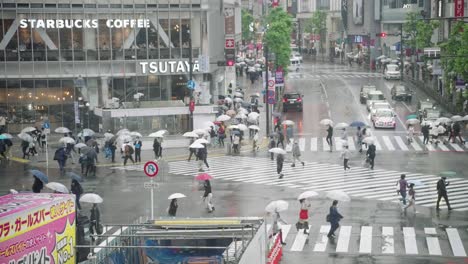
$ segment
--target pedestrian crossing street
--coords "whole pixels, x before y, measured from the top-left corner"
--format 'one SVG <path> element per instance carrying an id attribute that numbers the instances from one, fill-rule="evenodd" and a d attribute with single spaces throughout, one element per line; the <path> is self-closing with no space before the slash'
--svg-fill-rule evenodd
<path id="1" fill-rule="evenodd" d="M 416 186 L 417 206 L 435 207 L 437 199 L 436 183 L 440 178 L 435 175 L 429 175 L 404 171 L 378 169 L 372 170 L 352 165 L 352 169 L 345 172 L 342 165 L 326 163 L 307 162 L 303 168 L 299 163 L 293 168 L 286 162 L 283 169 L 284 179 L 278 179 L 276 169 L 276 162 L 266 158 L 257 158 L 237 156 L 223 156 L 208 159 L 209 167 L 208 173 L 213 176 L 215 180 L 222 180 L 272 186 L 286 187 L 304 190 L 311 190 L 322 192 L 336 190 L 343 190 L 352 197 L 400 203 L 399 196 L 396 192 L 396 183 L 402 173 L 406 174 L 407 180 L 419 180 L 424 186 Z M 452 178 L 447 188 L 451 206 L 455 211 L 468 211 L 468 180 L 461 178 Z M 197 162 L 188 162 L 184 160 L 180 161 L 169 162 L 169 173 L 177 175 L 194 176 L 198 175 L 198 167 Z M 440 208 L 445 209 L 446 205 L 442 200 Z"/>
<path id="2" fill-rule="evenodd" d="M 466 236 L 466 231 L 462 229 L 452 228 L 439 229 L 432 227 L 419 228 L 411 227 L 375 226 L 363 226 L 347 225 L 342 223 L 341 227 L 335 232 L 336 238 L 330 240 L 327 236 L 331 225 L 310 226 L 309 235 L 303 233 L 303 229 L 298 230 L 294 235 L 295 228 L 290 225 L 282 225 L 281 228 L 284 242 L 288 243 L 284 246 L 285 251 L 298 252 L 311 249 L 314 252 L 352 254 L 393 255 L 421 255 L 455 257 L 467 257 L 462 237 Z M 267 225 L 267 230 L 271 230 L 271 225 Z"/>
<path id="3" fill-rule="evenodd" d="M 423 145 L 423 137 L 415 137 L 411 144 L 407 144 L 407 140 L 406 136 L 393 135 L 391 136 L 373 136 L 377 151 L 388 152 L 398 151 L 407 152 L 415 151 L 419 152 L 423 151 L 436 152 L 434 151 L 447 152 L 468 152 L 468 145 L 459 143 L 451 143 L 443 144 L 441 143 L 436 146 L 435 144 L 431 144 Z M 330 151 L 330 148 L 326 141 L 326 137 L 297 137 L 298 143 L 301 152 L 305 151 L 309 152 Z M 343 148 L 343 143 L 348 143 L 349 150 L 354 151 L 359 150 L 356 139 L 350 136 L 346 141 L 339 137 L 334 137 L 332 150 L 337 151 L 341 151 Z M 365 146 L 362 147 L 365 151 Z"/>
<path id="4" fill-rule="evenodd" d="M 379 73 L 366 73 L 358 74 L 354 73 L 332 74 L 313 74 L 305 72 L 291 72 L 287 75 L 289 79 L 327 79 L 348 78 L 379 78 L 383 77 L 383 74 Z"/>

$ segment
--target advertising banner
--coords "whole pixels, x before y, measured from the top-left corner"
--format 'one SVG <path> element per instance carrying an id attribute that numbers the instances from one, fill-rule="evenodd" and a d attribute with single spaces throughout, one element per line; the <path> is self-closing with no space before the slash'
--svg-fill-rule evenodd
<path id="1" fill-rule="evenodd" d="M 18 194 L 11 194 L 0 197 L 0 263 L 15 264 L 74 264 L 76 255 L 75 251 L 75 199 L 74 195 L 45 193 L 41 194 L 31 193 L 20 193 Z"/>

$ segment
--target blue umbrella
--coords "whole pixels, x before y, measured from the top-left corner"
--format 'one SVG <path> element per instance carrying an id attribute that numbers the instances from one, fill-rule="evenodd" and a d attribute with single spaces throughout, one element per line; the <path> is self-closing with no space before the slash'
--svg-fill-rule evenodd
<path id="1" fill-rule="evenodd" d="M 38 170 L 30 170 L 30 171 L 32 174 L 34 176 L 44 183 L 46 183 L 46 185 L 49 181 L 48 176 L 42 172 Z"/>
<path id="2" fill-rule="evenodd" d="M 234 130 L 230 133 L 234 135 L 236 134 L 240 134 L 240 131 L 236 130 Z"/>
<path id="3" fill-rule="evenodd" d="M 68 172 L 67 175 L 68 176 L 72 179 L 77 180 L 75 181 L 81 182 L 83 181 L 82 177 L 77 174 L 73 172 Z"/>
<path id="4" fill-rule="evenodd" d="M 5 135 L 1 134 L 0 136 L 0 140 L 7 139 L 7 137 Z"/>
<path id="5" fill-rule="evenodd" d="M 366 125 L 364 122 L 360 121 L 353 121 L 350 125 L 350 127 L 365 127 Z"/>

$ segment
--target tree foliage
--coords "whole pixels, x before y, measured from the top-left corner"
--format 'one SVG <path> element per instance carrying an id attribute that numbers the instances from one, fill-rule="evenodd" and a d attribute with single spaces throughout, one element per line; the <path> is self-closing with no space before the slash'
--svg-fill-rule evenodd
<path id="1" fill-rule="evenodd" d="M 305 32 L 315 34 L 319 34 L 321 38 L 321 40 L 325 40 L 326 32 L 326 27 L 327 13 L 321 10 L 318 10 L 314 12 L 312 17 L 308 20 L 306 22 L 304 30 Z M 320 50 L 323 50 L 323 41 L 320 41 Z"/>
<path id="2" fill-rule="evenodd" d="M 276 57 L 276 65 L 282 67 L 285 71 L 290 62 L 291 49 L 290 49 L 292 26 L 292 20 L 290 16 L 283 9 L 279 8 L 273 8 L 266 18 L 268 28 L 264 36 L 264 39 L 269 50 L 269 52 L 274 52 Z"/>
<path id="3" fill-rule="evenodd" d="M 247 10 L 243 9 L 241 10 L 242 14 L 242 39 L 248 41 L 253 39 L 254 37 L 255 32 L 251 32 L 250 29 L 250 24 L 254 22 L 254 18 L 253 15 Z"/>
<path id="4" fill-rule="evenodd" d="M 420 18 L 420 14 L 416 12 L 409 12 L 406 17 L 406 21 L 403 25 L 404 34 L 409 36 L 409 38 L 405 40 L 405 44 L 409 47 L 415 49 L 420 49 L 433 46 L 433 43 L 431 42 L 431 38 L 435 29 L 440 26 L 438 21 L 432 21 L 428 22 Z"/>
<path id="5" fill-rule="evenodd" d="M 465 80 L 468 80 L 468 24 L 464 23 L 463 21 L 459 21 L 452 27 L 452 31 L 449 36 L 448 40 L 441 44 L 441 60 L 444 67 L 444 73 L 446 80 L 456 78 L 454 77 L 458 76 Z"/>

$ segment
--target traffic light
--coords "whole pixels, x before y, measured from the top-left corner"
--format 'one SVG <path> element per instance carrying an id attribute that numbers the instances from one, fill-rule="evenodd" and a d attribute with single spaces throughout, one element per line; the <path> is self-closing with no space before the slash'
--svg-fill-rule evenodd
<path id="1" fill-rule="evenodd" d="M 386 32 L 382 32 L 380 33 L 376 33 L 376 37 L 384 38 L 388 35 L 387 34 Z"/>
<path id="2" fill-rule="evenodd" d="M 227 59 L 226 62 L 226 66 L 234 66 L 235 63 L 234 60 L 231 59 Z"/>

